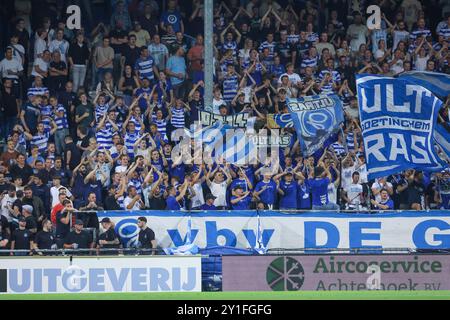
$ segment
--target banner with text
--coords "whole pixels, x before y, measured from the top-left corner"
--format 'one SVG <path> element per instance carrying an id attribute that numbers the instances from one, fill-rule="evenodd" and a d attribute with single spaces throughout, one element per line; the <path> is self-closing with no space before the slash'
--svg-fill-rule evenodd
<path id="1" fill-rule="evenodd" d="M 304 156 L 309 156 L 313 154 L 323 147 L 326 141 L 335 133 L 340 129 L 340 125 L 344 122 L 344 116 L 342 102 L 337 95 L 320 95 L 316 96 L 311 96 L 295 99 L 288 99 L 288 106 L 295 128 L 297 132 L 302 150 Z"/>
<path id="2" fill-rule="evenodd" d="M 412 211 L 397 213 L 385 213 L 377 215 L 316 212 L 294 214 L 268 211 L 259 213 L 259 222 L 256 211 L 231 212 L 227 211 L 192 213 L 191 240 L 200 248 L 223 246 L 242 248 L 255 248 L 257 241 L 262 242 L 262 246 L 268 249 L 280 248 L 293 249 L 307 248 L 316 249 L 346 249 L 353 248 L 377 250 L 397 248 L 450 249 L 450 211 L 441 210 L 421 213 Z M 114 221 L 116 230 L 126 244 L 135 243 L 139 230 L 135 220 L 140 216 L 147 216 L 149 226 L 155 233 L 158 244 L 161 248 L 178 247 L 185 244 L 188 227 L 189 213 L 164 211 L 144 211 L 140 212 L 99 212 L 99 218 L 108 217 Z"/>
<path id="3" fill-rule="evenodd" d="M 433 133 L 442 102 L 427 89 L 405 80 L 371 75 L 359 75 L 357 79 L 361 124 L 369 176 L 369 180 L 400 172 L 412 168 L 420 170 L 433 171 L 442 169 L 445 164 L 439 157 L 435 150 L 434 145 Z"/>
<path id="4" fill-rule="evenodd" d="M 46 259 L 38 258 L 0 258 L 1 271 L 0 276 L 0 293 L 15 294 L 80 293 L 149 292 L 201 292 L 201 256 L 192 256 L 190 257 L 136 257 L 98 258 L 78 257 L 50 258 Z"/>

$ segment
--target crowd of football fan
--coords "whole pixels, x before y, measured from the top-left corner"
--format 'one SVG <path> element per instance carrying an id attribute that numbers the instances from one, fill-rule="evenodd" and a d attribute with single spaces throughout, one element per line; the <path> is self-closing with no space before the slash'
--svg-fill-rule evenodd
<path id="1" fill-rule="evenodd" d="M 19 246 L 12 230 L 35 237 L 35 244 L 50 248 L 55 244 L 69 248 L 75 248 L 70 227 L 99 229 L 99 222 L 95 212 L 105 210 L 246 210 L 251 209 L 310 210 L 370 210 L 450 208 L 449 172 L 428 174 L 411 170 L 368 182 L 355 89 L 355 74 L 370 73 L 391 76 L 412 70 L 449 73 L 450 1 L 386 0 L 374 1 L 381 7 L 383 18 L 380 30 L 368 30 L 365 20 L 368 1 L 334 0 L 308 1 L 237 0 L 215 1 L 214 18 L 214 97 L 212 105 L 204 106 L 204 74 L 203 1 L 149 0 L 60 1 L 4 0 L 0 6 L 1 82 L 0 99 L 2 151 L 0 157 L 1 230 L 0 247 Z M 266 128 L 267 115 L 288 113 L 285 99 L 331 92 L 338 94 L 343 102 L 346 121 L 334 144 L 304 159 L 294 129 L 283 129 L 292 138 L 290 147 L 281 148 L 278 163 L 242 166 L 238 167 L 225 163 L 210 165 L 189 165 L 171 157 L 173 147 L 172 132 L 198 122 L 198 110 L 204 110 L 223 115 L 248 112 L 257 118 L 256 129 Z M 65 7 L 70 4 L 79 4 L 82 10 L 82 30 L 70 30 L 66 25 Z M 100 247 L 114 246 L 116 242 L 110 220 L 101 222 L 106 232 L 98 243 Z M 450 128 L 449 102 L 439 113 L 439 121 Z M 261 174 L 267 165 L 275 170 L 274 174 Z M 53 242 L 52 226 L 57 228 Z"/>

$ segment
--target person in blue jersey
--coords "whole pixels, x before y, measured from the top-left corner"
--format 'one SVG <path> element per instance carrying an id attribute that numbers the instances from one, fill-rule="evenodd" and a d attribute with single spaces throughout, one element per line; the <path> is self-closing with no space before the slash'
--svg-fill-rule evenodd
<path id="1" fill-rule="evenodd" d="M 297 209 L 300 210 L 311 210 L 311 205 L 312 207 L 310 193 L 311 191 L 307 182 L 307 180 L 303 174 L 300 169 L 301 167 L 301 161 L 293 171 L 298 180 L 297 183 L 298 183 L 297 194 Z"/>
<path id="2" fill-rule="evenodd" d="M 232 190 L 238 186 L 242 187 L 244 191 L 245 192 L 249 191 L 253 189 L 253 185 L 246 173 L 246 172 L 242 167 L 238 167 L 237 170 L 237 177 L 233 180 L 231 184 L 231 188 Z M 231 174 L 235 176 L 236 176 L 236 172 L 235 174 L 232 170 Z"/>
<path id="3" fill-rule="evenodd" d="M 203 204 L 200 208 L 201 210 L 210 211 L 217 211 L 217 207 L 214 204 L 214 202 L 216 198 L 214 195 L 210 194 L 207 194 L 205 198 L 205 204 Z"/>
<path id="4" fill-rule="evenodd" d="M 242 186 L 238 185 L 232 190 L 232 195 L 230 200 L 231 206 L 233 210 L 247 210 L 250 208 L 250 204 L 251 200 L 250 191 L 249 191 L 244 192 L 244 190 Z"/>
<path id="5" fill-rule="evenodd" d="M 394 203 L 392 199 L 390 199 L 388 191 L 385 189 L 384 189 L 380 191 L 381 201 L 371 200 L 372 206 L 373 204 L 374 209 L 381 210 L 394 210 Z"/>
<path id="6" fill-rule="evenodd" d="M 143 79 L 148 79 L 151 83 L 155 83 L 155 77 L 159 79 L 159 71 L 157 67 L 153 58 L 149 54 L 147 47 L 141 47 L 141 53 L 140 57 L 136 62 L 134 68 L 136 75 L 141 81 L 141 83 Z"/>
<path id="7" fill-rule="evenodd" d="M 266 205 L 267 205 L 270 210 L 272 210 L 275 203 L 277 190 L 277 186 L 276 184 L 272 179 L 272 175 L 270 174 L 264 174 L 264 176 L 263 180 L 257 183 L 255 189 L 254 195 L 255 197 Z"/>
<path id="8" fill-rule="evenodd" d="M 330 172 L 326 167 L 325 169 L 322 162 L 320 165 L 314 168 L 310 167 L 308 179 L 308 184 L 311 188 L 312 200 L 312 210 L 339 210 L 339 206 L 335 204 L 329 202 L 328 193 L 328 186 L 332 180 L 332 176 Z"/>
<path id="9" fill-rule="evenodd" d="M 141 130 L 139 131 L 136 130 L 136 126 L 134 122 L 130 121 L 127 119 L 122 130 L 123 137 L 124 143 L 128 154 L 132 159 L 134 156 L 134 145 L 137 140 L 141 137 L 144 132 L 145 128 L 146 127 L 142 124 Z"/>
<path id="10" fill-rule="evenodd" d="M 289 171 L 286 171 L 274 177 L 274 179 L 277 185 L 277 191 L 281 196 L 279 206 L 281 210 L 296 210 L 298 205 L 297 202 L 298 185 L 294 178 L 293 173 Z M 281 177 L 284 180 L 280 181 Z"/>
<path id="11" fill-rule="evenodd" d="M 160 20 L 160 29 L 164 31 L 165 32 L 167 32 L 167 25 L 171 25 L 175 33 L 176 32 L 180 32 L 184 34 L 184 25 L 181 14 L 178 10 L 177 7 L 177 1 L 175 0 L 169 0 L 167 3 L 167 10 L 162 13 Z"/>
<path id="12" fill-rule="evenodd" d="M 39 147 L 39 154 L 44 154 L 47 149 L 48 143 L 51 136 L 56 132 L 57 128 L 56 124 L 55 123 L 52 118 L 51 122 L 52 126 L 52 128 L 50 132 L 45 132 L 44 124 L 40 121 L 37 126 L 37 131 L 35 135 L 32 135 L 27 132 L 24 132 L 25 136 L 26 139 L 30 141 L 30 145 Z"/>
<path id="13" fill-rule="evenodd" d="M 240 80 L 240 75 L 237 73 L 233 64 L 228 64 L 227 67 L 227 71 L 223 79 L 222 88 L 223 86 L 223 99 L 229 106 L 238 92 Z"/>
<path id="14" fill-rule="evenodd" d="M 441 175 L 440 179 L 437 179 L 438 183 L 437 188 L 436 186 L 435 201 L 437 203 L 439 208 L 444 209 L 450 209 L 450 169 L 447 168 Z"/>
<path id="15" fill-rule="evenodd" d="M 183 47 L 178 47 L 174 55 L 170 57 L 167 63 L 165 73 L 171 78 L 169 78 L 172 84 L 173 91 L 176 98 L 184 99 L 186 92 L 185 82 L 188 77 L 187 71 L 187 67 L 186 62 L 184 57 L 185 53 Z"/>
<path id="16" fill-rule="evenodd" d="M 189 181 L 187 179 L 181 186 L 180 184 L 179 194 L 177 191 L 176 187 L 172 186 L 169 186 L 167 190 L 168 195 L 169 195 L 166 200 L 166 210 L 169 210 L 178 211 L 182 209 L 182 207 L 179 203 L 183 201 L 189 186 Z"/>

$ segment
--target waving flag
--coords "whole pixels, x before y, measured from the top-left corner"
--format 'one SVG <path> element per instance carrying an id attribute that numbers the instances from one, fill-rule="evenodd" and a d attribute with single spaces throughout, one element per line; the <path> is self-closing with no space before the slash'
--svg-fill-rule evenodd
<path id="1" fill-rule="evenodd" d="M 434 134 L 434 138 L 436 142 L 441 148 L 445 154 L 448 160 L 449 158 L 450 160 L 450 134 L 442 125 L 438 124 L 435 128 Z"/>
<path id="2" fill-rule="evenodd" d="M 446 164 L 439 157 L 434 148 L 433 134 L 439 110 L 443 103 L 427 89 L 403 78 L 398 79 L 371 75 L 358 75 L 357 79 L 361 124 L 367 163 L 369 179 L 386 176 L 412 168 L 425 171 L 436 171 Z"/>
<path id="3" fill-rule="evenodd" d="M 310 156 L 323 147 L 325 142 L 335 133 L 340 130 L 340 125 L 344 122 L 344 118 L 342 102 L 337 95 L 319 95 L 317 96 L 310 96 L 297 99 L 288 99 L 288 107 L 296 130 L 298 134 L 301 147 L 304 156 Z"/>
<path id="4" fill-rule="evenodd" d="M 450 93 L 450 75 L 441 73 L 431 72 L 427 72 L 411 71 L 400 75 L 400 79 L 402 79 L 425 88 L 432 92 L 435 95 L 443 100 L 445 100 Z"/>
<path id="5" fill-rule="evenodd" d="M 284 114 L 268 114 L 267 117 L 267 124 L 269 129 L 291 128 L 295 127 L 294 126 L 291 115 L 288 113 Z"/>
<path id="6" fill-rule="evenodd" d="M 163 249 L 166 255 L 194 255 L 199 253 L 199 249 L 197 245 L 193 244 L 191 215 L 190 217 L 189 215 L 187 230 L 186 241 L 184 245 L 174 248 L 167 248 Z"/>

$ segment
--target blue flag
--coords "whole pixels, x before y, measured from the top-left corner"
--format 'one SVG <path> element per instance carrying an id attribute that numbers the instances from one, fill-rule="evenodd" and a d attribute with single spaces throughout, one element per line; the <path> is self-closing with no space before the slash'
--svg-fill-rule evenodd
<path id="1" fill-rule="evenodd" d="M 310 156 L 323 147 L 326 141 L 335 133 L 340 130 L 340 126 L 344 121 L 344 116 L 342 102 L 337 95 L 319 95 L 317 96 L 311 96 L 295 99 L 288 99 L 288 106 L 295 128 L 297 132 L 302 150 L 304 156 Z"/>
<path id="2" fill-rule="evenodd" d="M 434 147 L 433 133 L 442 102 L 427 89 L 410 82 L 404 78 L 399 79 L 364 74 L 357 76 L 357 80 L 361 125 L 365 150 L 369 180 L 385 176 L 409 169 L 414 169 L 426 171 L 433 171 L 440 170 L 445 164 L 439 157 Z"/>
<path id="3" fill-rule="evenodd" d="M 431 72 L 426 72 L 412 71 L 400 75 L 400 79 L 403 79 L 411 83 L 418 85 L 427 89 L 437 96 L 443 100 L 445 100 L 450 93 L 450 75 L 441 73 Z"/>

